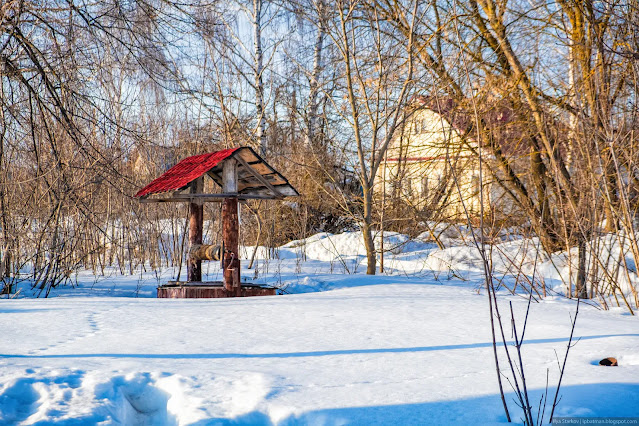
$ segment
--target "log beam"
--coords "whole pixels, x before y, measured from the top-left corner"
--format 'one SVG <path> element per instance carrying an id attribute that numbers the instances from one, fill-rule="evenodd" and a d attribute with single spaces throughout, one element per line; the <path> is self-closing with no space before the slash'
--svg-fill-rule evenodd
<path id="1" fill-rule="evenodd" d="M 213 245 L 203 244 L 197 245 L 191 245 L 189 255 L 191 259 L 203 261 L 207 260 L 208 261 L 212 260 L 219 261 L 221 258 L 221 247 L 218 245 Z"/>
<path id="2" fill-rule="evenodd" d="M 222 202 L 226 198 L 236 198 L 241 201 L 253 199 L 264 200 L 269 200 L 274 198 L 273 196 L 261 194 L 177 194 L 170 197 L 152 198 L 146 198 L 140 199 L 140 203 L 154 203 L 177 202 Z"/>

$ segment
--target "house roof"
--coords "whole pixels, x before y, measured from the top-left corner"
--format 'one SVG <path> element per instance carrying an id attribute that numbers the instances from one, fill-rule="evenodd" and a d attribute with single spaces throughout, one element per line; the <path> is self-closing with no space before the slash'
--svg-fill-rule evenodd
<path id="1" fill-rule="evenodd" d="M 163 174 L 138 191 L 134 196 L 144 198 L 157 194 L 186 189 L 190 183 L 202 176 L 207 175 L 221 187 L 223 163 L 232 158 L 238 159 L 238 194 L 258 196 L 264 196 L 268 198 L 280 198 L 286 196 L 296 196 L 300 194 L 291 186 L 287 179 L 274 169 L 249 147 L 239 147 L 188 157 L 182 160 Z M 276 190 L 277 194 L 273 193 L 272 189 Z M 268 182 L 268 187 L 263 181 Z"/>
<path id="2" fill-rule="evenodd" d="M 446 120 L 457 132 L 470 140 L 475 140 L 478 117 L 481 125 L 490 131 L 493 141 L 498 144 L 503 154 L 507 156 L 518 157 L 528 154 L 531 143 L 531 138 L 537 131 L 529 118 L 532 113 L 526 104 L 518 103 L 516 99 L 508 98 L 499 98 L 478 99 L 474 105 L 472 99 L 457 100 L 449 97 L 427 96 L 415 96 L 413 100 L 413 105 L 417 110 L 422 108 L 430 110 L 438 114 Z M 560 151 L 564 149 L 564 144 L 559 136 L 558 138 Z M 550 116 L 544 113 L 544 119 L 550 122 L 555 120 Z M 554 122 L 560 128 L 566 128 L 560 123 Z"/>

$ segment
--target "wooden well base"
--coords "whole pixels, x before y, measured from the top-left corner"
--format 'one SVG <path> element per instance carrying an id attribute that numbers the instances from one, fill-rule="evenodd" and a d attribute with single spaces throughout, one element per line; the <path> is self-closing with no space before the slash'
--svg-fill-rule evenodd
<path id="1" fill-rule="evenodd" d="M 251 285 L 242 285 L 239 294 L 235 292 L 228 292 L 224 287 L 222 282 L 182 282 L 170 281 L 168 284 L 157 287 L 157 298 L 217 298 L 240 297 L 265 296 L 276 295 L 276 289 L 271 287 L 266 287 Z"/>

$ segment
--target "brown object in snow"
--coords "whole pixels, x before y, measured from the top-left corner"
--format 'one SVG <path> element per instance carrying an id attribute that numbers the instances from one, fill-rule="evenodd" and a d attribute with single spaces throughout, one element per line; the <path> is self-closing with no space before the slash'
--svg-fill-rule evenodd
<path id="1" fill-rule="evenodd" d="M 618 366 L 618 363 L 616 358 L 612 357 L 607 357 L 609 358 L 605 358 L 600 361 L 599 360 L 599 365 L 606 366 Z"/>

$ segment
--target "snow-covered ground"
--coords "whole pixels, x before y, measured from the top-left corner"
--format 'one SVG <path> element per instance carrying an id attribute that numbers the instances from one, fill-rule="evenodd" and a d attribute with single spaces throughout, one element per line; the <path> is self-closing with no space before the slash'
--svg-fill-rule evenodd
<path id="1" fill-rule="evenodd" d="M 154 298 L 157 284 L 175 278 L 175 270 L 148 271 L 131 276 L 94 277 L 86 271 L 75 277 L 78 288 L 55 290 L 49 299 L 20 298 L 0 300 L 0 424 L 80 425 L 87 424 L 215 425 L 222 424 L 292 425 L 453 424 L 506 424 L 495 376 L 486 292 L 482 291 L 476 251 L 463 245 L 441 251 L 431 243 L 410 241 L 399 233 L 386 236 L 388 275 L 366 276 L 364 250 L 358 233 L 335 235 L 322 234 L 278 248 L 278 259 L 266 260 L 266 249 L 258 250 L 257 280 L 254 271 L 243 270 L 244 277 L 283 287 L 287 295 L 239 299 L 170 300 Z M 620 308 L 604 311 L 582 303 L 575 332 L 578 341 L 570 352 L 555 416 L 639 417 L 639 322 Z M 548 378 L 552 393 L 568 339 L 575 302 L 553 295 L 532 305 L 523 350 L 526 377 L 535 412 Z M 530 269 L 537 260 L 541 272 L 546 261 L 534 255 L 535 240 L 505 242 L 494 256 L 495 271 L 514 282 L 514 263 Z M 503 315 L 512 301 L 518 325 L 523 323 L 527 298 L 502 292 L 499 297 Z M 521 412 L 514 401 L 514 394 L 505 381 L 508 404 L 515 421 L 520 421 Z M 619 367 L 600 367 L 597 361 L 611 355 L 619 360 Z M 208 279 L 218 278 L 217 262 L 208 264 Z M 559 289 L 561 283 L 547 276 L 548 290 Z M 29 296 L 28 288 L 20 296 Z"/>

